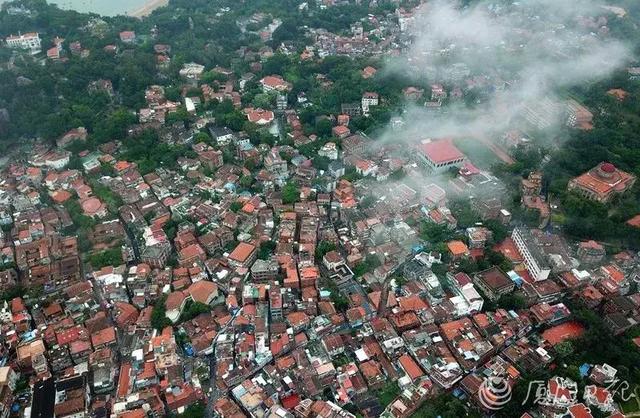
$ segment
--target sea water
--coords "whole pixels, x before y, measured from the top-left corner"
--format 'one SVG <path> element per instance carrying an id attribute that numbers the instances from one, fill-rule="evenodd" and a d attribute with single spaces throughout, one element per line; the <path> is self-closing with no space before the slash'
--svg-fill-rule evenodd
<path id="1" fill-rule="evenodd" d="M 95 13 L 106 16 L 126 15 L 127 14 L 138 10 L 146 4 L 148 0 L 48 0 L 49 3 L 56 4 L 62 9 L 73 10 L 85 13 Z M 5 2 L 10 0 L 0 0 L 0 5 Z"/>

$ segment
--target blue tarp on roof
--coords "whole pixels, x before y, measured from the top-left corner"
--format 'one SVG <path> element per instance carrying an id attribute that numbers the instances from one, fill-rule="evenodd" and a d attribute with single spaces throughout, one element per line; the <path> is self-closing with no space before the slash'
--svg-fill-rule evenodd
<path id="1" fill-rule="evenodd" d="M 515 271 L 512 270 L 507 273 L 507 274 L 512 281 L 517 285 L 515 286 L 521 287 L 524 281 L 522 277 L 515 272 Z"/>
<path id="2" fill-rule="evenodd" d="M 589 376 L 588 375 L 591 368 L 591 365 L 590 365 L 586 363 L 582 365 L 581 365 L 579 369 L 580 375 L 583 377 Z"/>
<path id="3" fill-rule="evenodd" d="M 459 399 L 464 399 L 466 398 L 466 394 L 460 389 L 459 388 L 455 388 L 452 392 L 453 396 Z"/>

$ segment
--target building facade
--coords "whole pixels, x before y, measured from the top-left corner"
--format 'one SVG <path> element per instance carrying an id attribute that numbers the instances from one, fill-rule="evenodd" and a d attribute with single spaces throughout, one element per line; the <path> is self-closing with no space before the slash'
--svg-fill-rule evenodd
<path id="1" fill-rule="evenodd" d="M 41 48 L 41 40 L 38 32 L 28 33 L 17 35 L 12 35 L 6 38 L 6 43 L 9 48 L 15 49 L 19 49 L 30 50 L 34 53 L 40 52 Z"/>
<path id="2" fill-rule="evenodd" d="M 551 271 L 551 268 L 547 262 L 542 252 L 537 248 L 532 236 L 528 230 L 521 228 L 514 228 L 512 234 L 512 238 L 515 243 L 518 250 L 524 260 L 524 264 L 534 280 L 538 281 L 547 279 Z"/>
<path id="3" fill-rule="evenodd" d="M 445 172 L 453 167 L 460 168 L 465 160 L 465 155 L 448 140 L 440 140 L 418 144 L 418 150 L 417 157 L 420 163 L 431 173 L 437 174 Z"/>
<path id="4" fill-rule="evenodd" d="M 612 164 L 607 162 L 602 162 L 599 165 L 585 173 L 571 180 L 568 185 L 568 189 L 575 192 L 588 199 L 603 203 L 607 203 L 616 195 L 621 194 L 629 190 L 635 183 L 636 177 L 617 168 Z"/>

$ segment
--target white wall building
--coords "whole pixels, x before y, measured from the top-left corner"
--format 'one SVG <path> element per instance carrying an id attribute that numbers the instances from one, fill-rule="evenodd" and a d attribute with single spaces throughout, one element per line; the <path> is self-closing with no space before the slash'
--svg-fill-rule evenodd
<path id="1" fill-rule="evenodd" d="M 459 316 L 465 316 L 482 311 L 484 301 L 482 297 L 475 288 L 469 276 L 463 273 L 459 273 L 455 275 L 449 273 L 447 276 L 452 286 L 455 295 L 448 300 L 456 307 L 456 314 Z"/>
<path id="2" fill-rule="evenodd" d="M 11 35 L 5 39 L 8 47 L 14 49 L 18 49 L 31 50 L 32 53 L 37 53 L 41 51 L 41 41 L 38 32 L 32 32 L 18 35 Z"/>
<path id="3" fill-rule="evenodd" d="M 379 103 L 379 97 L 378 93 L 372 92 L 365 92 L 362 97 L 361 105 L 362 109 L 364 115 L 368 115 L 370 106 L 377 106 Z"/>
<path id="4" fill-rule="evenodd" d="M 528 230 L 520 228 L 515 228 L 512 233 L 512 238 L 519 252 L 523 257 L 526 268 L 534 280 L 539 281 L 547 279 L 551 271 L 551 269 L 543 253 L 538 249 L 537 245 Z"/>

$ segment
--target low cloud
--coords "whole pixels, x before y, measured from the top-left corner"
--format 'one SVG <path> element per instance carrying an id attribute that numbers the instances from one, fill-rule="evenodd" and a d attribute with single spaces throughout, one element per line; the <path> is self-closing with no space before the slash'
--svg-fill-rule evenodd
<path id="1" fill-rule="evenodd" d="M 609 33 L 608 25 L 618 17 L 603 8 L 600 3 L 590 0 L 523 0 L 518 2 L 492 1 L 479 1 L 468 7 L 459 8 L 451 1 L 437 0 L 423 4 L 417 11 L 410 29 L 415 38 L 407 54 L 398 60 L 389 61 L 384 71 L 414 78 L 416 82 L 443 83 L 449 88 L 460 87 L 466 95 L 476 91 L 481 95 L 481 103 L 473 107 L 466 106 L 464 102 L 452 103 L 435 112 L 410 103 L 403 117 L 405 124 L 401 131 L 388 129 L 382 136 L 385 141 L 412 140 L 430 138 L 480 136 L 491 138 L 510 129 L 517 129 L 524 126 L 523 111 L 526 105 L 535 105 L 545 100 L 553 100 L 569 87 L 603 79 L 626 64 L 631 58 L 630 47 L 622 40 L 613 38 Z M 565 121 L 560 111 L 550 125 L 557 128 Z M 424 94 L 428 99 L 431 92 L 427 89 Z M 466 83 L 471 78 L 474 85 Z"/>

